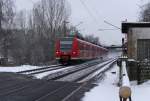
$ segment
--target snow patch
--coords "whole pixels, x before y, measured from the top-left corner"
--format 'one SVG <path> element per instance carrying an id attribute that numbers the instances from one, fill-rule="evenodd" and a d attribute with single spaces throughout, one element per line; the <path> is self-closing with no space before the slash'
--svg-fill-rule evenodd
<path id="1" fill-rule="evenodd" d="M 118 101 L 119 99 L 118 100 L 119 96 L 118 98 L 118 90 L 120 89 L 112 85 L 106 85 L 108 86 L 101 84 L 99 84 L 99 86 L 94 88 L 91 92 L 86 93 L 85 98 L 84 97 L 82 101 L 99 101 L 97 100 L 102 101 Z"/>
<path id="2" fill-rule="evenodd" d="M 128 74 L 126 68 L 126 62 L 124 60 L 122 63 L 122 72 L 123 70 L 122 77 L 123 75 L 122 80 L 122 86 L 125 86 L 130 87 L 130 84 Z"/>
<path id="3" fill-rule="evenodd" d="M 23 66 L 10 67 L 0 67 L 0 72 L 18 72 L 28 70 L 40 68 L 42 67 L 37 66 L 25 65 L 21 65 Z"/>
<path id="4" fill-rule="evenodd" d="M 150 87 L 150 81 L 145 83 L 141 85 L 139 85 L 131 86 L 132 92 L 132 100 L 135 101 L 149 101 Z"/>
<path id="5" fill-rule="evenodd" d="M 97 100 L 104 101 L 118 101 L 119 99 L 118 95 L 119 87 L 117 87 L 117 84 L 119 80 L 118 75 L 119 77 L 119 68 L 115 63 L 114 67 L 115 68 L 113 68 L 107 72 L 105 74 L 105 79 L 103 81 L 99 82 L 98 86 L 93 89 L 89 92 L 86 93 L 84 99 L 83 97 L 82 101 L 99 101 Z M 116 72 L 115 74 L 111 72 Z"/>
<path id="6" fill-rule="evenodd" d="M 98 86 L 93 89 L 89 92 L 85 93 L 85 97 L 81 100 L 84 101 L 119 101 L 119 87 L 116 86 L 117 83 L 119 79 L 118 76 L 119 76 L 118 72 L 119 74 L 119 68 L 116 64 L 113 69 L 107 72 L 106 72 L 105 76 L 106 75 L 103 81 L 99 82 Z M 146 82 L 140 85 L 139 84 L 138 86 L 136 81 L 132 81 L 130 86 L 132 91 L 132 96 L 131 94 L 132 100 L 133 101 L 149 101 L 150 87 L 150 80 Z M 116 74 L 112 74 L 111 72 L 116 72 Z"/>

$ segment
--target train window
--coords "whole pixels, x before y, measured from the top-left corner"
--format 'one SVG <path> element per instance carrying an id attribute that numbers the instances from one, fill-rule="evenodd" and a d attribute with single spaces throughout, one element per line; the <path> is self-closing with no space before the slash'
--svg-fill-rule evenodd
<path id="1" fill-rule="evenodd" d="M 78 46 L 81 51 L 81 45 L 79 41 Z"/>
<path id="2" fill-rule="evenodd" d="M 88 50 L 90 50 L 90 46 L 88 44 L 86 47 L 86 50 L 90 51 Z"/>
<path id="3" fill-rule="evenodd" d="M 73 41 L 73 38 L 71 37 L 64 37 L 66 38 L 61 38 L 60 43 L 60 49 L 63 51 L 67 51 L 71 50 Z"/>
<path id="4" fill-rule="evenodd" d="M 61 41 L 60 44 L 72 44 L 72 41 Z"/>
<path id="5" fill-rule="evenodd" d="M 89 48 L 90 47 L 86 44 L 85 50 L 88 50 Z"/>
<path id="6" fill-rule="evenodd" d="M 86 50 L 86 46 L 84 42 L 83 45 L 83 50 Z"/>
<path id="7" fill-rule="evenodd" d="M 71 50 L 72 46 L 70 45 L 71 46 L 65 45 L 61 45 L 61 51 L 65 51 L 64 52 Z"/>
<path id="8" fill-rule="evenodd" d="M 91 45 L 90 47 L 90 51 L 92 51 L 93 47 Z"/>
<path id="9" fill-rule="evenodd" d="M 73 37 L 65 37 L 63 38 L 59 39 L 62 41 L 73 41 Z"/>

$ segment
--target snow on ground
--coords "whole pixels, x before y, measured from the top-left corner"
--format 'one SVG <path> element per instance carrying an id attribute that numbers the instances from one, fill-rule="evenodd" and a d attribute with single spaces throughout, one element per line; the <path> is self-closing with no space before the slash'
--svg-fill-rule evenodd
<path id="1" fill-rule="evenodd" d="M 86 93 L 85 98 L 83 98 L 83 101 L 118 101 L 117 96 L 118 92 L 118 88 L 117 90 L 116 87 L 109 85 L 110 86 L 100 85 L 99 86 L 93 89 L 90 93 Z"/>
<path id="2" fill-rule="evenodd" d="M 85 96 L 82 101 L 99 101 L 97 100 L 102 101 L 115 101 L 119 100 L 118 93 L 119 87 L 116 86 L 118 82 L 118 77 L 119 67 L 117 67 L 116 65 L 113 67 L 116 67 L 112 69 L 106 73 L 105 74 L 104 80 L 100 82 L 99 82 L 98 86 L 93 89 L 89 92 L 85 94 Z M 111 73 L 113 72 L 116 72 L 116 74 Z"/>
<path id="3" fill-rule="evenodd" d="M 126 68 L 126 62 L 124 60 L 122 63 L 123 78 L 122 81 L 122 86 L 125 86 L 130 87 L 130 84 L 127 71 Z"/>
<path id="4" fill-rule="evenodd" d="M 144 83 L 141 85 L 135 85 L 137 84 L 131 85 L 132 93 L 132 100 L 135 101 L 149 101 L 150 97 L 149 98 L 150 94 L 150 81 L 149 81 L 145 83 Z"/>
<path id="5" fill-rule="evenodd" d="M 110 58 L 114 58 L 120 56 L 121 56 L 122 52 L 123 51 L 114 51 L 116 50 L 112 51 L 108 52 L 108 53 L 107 57 Z"/>
<path id="6" fill-rule="evenodd" d="M 75 66 L 70 66 L 68 67 L 55 70 L 42 73 L 39 74 L 35 74 L 34 76 L 40 79 L 42 79 L 42 78 L 51 74 L 54 73 L 61 71 L 62 71 L 73 68 Z"/>
<path id="7" fill-rule="evenodd" d="M 0 67 L 0 72 L 17 72 L 21 71 L 35 69 L 40 68 L 42 67 L 37 66 L 25 65 L 21 65 L 23 66 L 10 67 Z"/>
<path id="8" fill-rule="evenodd" d="M 0 67 L 0 72 L 17 72 L 22 71 L 35 69 L 42 68 L 42 65 L 41 67 L 37 66 L 25 65 L 21 65 L 23 66 L 9 67 Z M 63 68 L 55 70 L 42 73 L 38 74 L 35 74 L 34 76 L 40 79 L 50 74 L 61 71 L 68 69 L 73 67 L 74 66 L 70 66 L 66 68 Z M 52 65 L 50 66 L 55 66 L 56 65 Z M 54 68 L 55 68 L 56 67 L 54 67 Z"/>
<path id="9" fill-rule="evenodd" d="M 70 70 L 75 69 L 74 67 L 76 66 L 68 66 L 68 67 L 60 69 L 55 70 L 42 73 L 39 74 L 35 74 L 34 76 L 40 79 L 41 79 L 46 76 L 51 74 L 54 73 L 62 71 L 65 72 L 66 70 L 66 72 Z M 97 66 L 99 67 L 104 64 L 108 62 L 108 61 L 101 63 L 98 65 Z M 81 74 L 79 72 L 79 75 L 75 75 L 78 76 Z M 70 75 L 69 78 L 71 77 Z M 111 61 L 111 60 L 110 59 L 110 61 Z M 92 67 L 92 69 L 93 69 L 93 68 Z M 81 70 L 81 72 L 82 72 L 82 71 Z M 66 77 L 65 76 L 65 78 L 66 78 Z M 75 77 L 74 76 L 74 78 L 75 78 Z M 62 79 L 63 79 L 63 78 L 62 77 Z M 69 79 L 69 81 L 70 81 L 70 80 Z"/>
<path id="10" fill-rule="evenodd" d="M 18 72 L 28 70 L 36 69 L 45 67 L 47 66 L 38 66 L 26 65 L 22 65 L 22 66 L 8 67 L 4 67 L 0 66 L 0 72 Z M 50 65 L 52 66 L 58 66 L 56 65 Z M 55 68 L 56 67 L 54 67 L 54 68 Z"/>
<path id="11" fill-rule="evenodd" d="M 86 93 L 84 99 L 83 97 L 82 101 L 119 101 L 119 95 L 118 97 L 119 87 L 116 86 L 118 82 L 118 77 L 119 67 L 116 65 L 115 64 L 114 68 L 109 71 L 105 74 L 104 80 L 98 83 L 98 86 L 93 89 L 89 92 Z M 144 83 L 140 85 L 137 85 L 135 81 L 130 83 L 131 84 L 132 96 L 132 101 L 149 101 L 150 87 L 150 81 Z M 112 72 L 116 72 L 114 71 L 118 72 L 115 74 L 110 73 Z"/>
<path id="12" fill-rule="evenodd" d="M 115 61 L 112 61 L 112 62 L 108 64 L 104 67 L 98 70 L 85 78 L 82 80 L 78 82 L 84 82 L 89 80 L 99 74 L 106 69 L 110 67 L 110 65 Z M 99 65 L 98 67 L 100 67 Z"/>

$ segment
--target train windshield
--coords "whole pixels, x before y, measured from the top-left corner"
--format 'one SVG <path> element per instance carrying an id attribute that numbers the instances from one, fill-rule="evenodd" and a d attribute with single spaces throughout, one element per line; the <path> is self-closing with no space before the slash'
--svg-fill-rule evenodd
<path id="1" fill-rule="evenodd" d="M 66 38 L 61 38 L 60 43 L 60 47 L 61 51 L 65 51 L 63 52 L 70 51 L 71 50 L 73 41 L 73 37 L 64 37 Z"/>

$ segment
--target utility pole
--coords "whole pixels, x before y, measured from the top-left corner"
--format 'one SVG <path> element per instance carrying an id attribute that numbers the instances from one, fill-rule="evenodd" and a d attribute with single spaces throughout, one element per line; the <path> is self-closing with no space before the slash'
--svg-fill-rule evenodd
<path id="1" fill-rule="evenodd" d="M 67 23 L 70 23 L 65 20 L 64 21 L 64 35 L 66 38 L 67 34 Z"/>
<path id="2" fill-rule="evenodd" d="M 4 31 L 2 27 L 3 13 L 3 7 L 2 9 L 3 5 L 3 1 L 1 0 L 0 0 L 0 36 L 3 41 L 2 40 L 3 48 L 2 46 L 3 53 L 2 51 L 3 55 L 3 60 L 2 60 L 4 65 L 8 64 L 7 63 L 8 54 L 7 45 L 7 36 L 8 32 Z"/>
<path id="3" fill-rule="evenodd" d="M 67 31 L 66 30 L 66 20 L 64 20 L 64 37 L 68 36 L 66 34 Z"/>
<path id="4" fill-rule="evenodd" d="M 0 34 L 2 30 L 2 1 L 0 1 Z"/>

